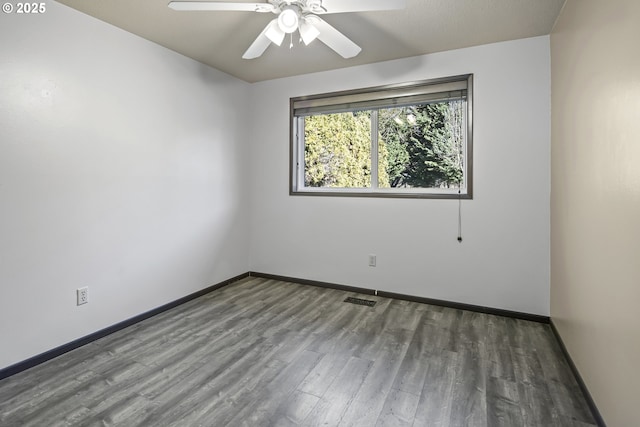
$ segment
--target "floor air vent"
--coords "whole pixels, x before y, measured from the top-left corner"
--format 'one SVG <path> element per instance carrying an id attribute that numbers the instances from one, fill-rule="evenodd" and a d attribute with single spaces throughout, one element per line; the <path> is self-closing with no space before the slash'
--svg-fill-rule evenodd
<path id="1" fill-rule="evenodd" d="M 375 306 L 375 305 L 377 301 L 363 299 L 351 297 L 347 297 L 344 301 L 345 302 L 351 303 L 359 305 L 363 305 L 371 307 Z"/>

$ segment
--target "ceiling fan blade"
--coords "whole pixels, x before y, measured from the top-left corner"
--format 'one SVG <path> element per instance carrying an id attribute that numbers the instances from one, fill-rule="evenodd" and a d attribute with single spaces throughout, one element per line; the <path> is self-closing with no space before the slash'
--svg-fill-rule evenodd
<path id="1" fill-rule="evenodd" d="M 274 19 L 267 25 L 242 56 L 243 59 L 253 59 L 261 56 L 273 40 L 273 42 L 279 45 L 281 44 L 284 37 L 284 32 L 280 31 L 277 26 L 277 18 Z M 283 36 L 279 37 L 280 32 Z M 278 34 L 275 37 L 274 34 Z M 277 43 L 279 39 L 279 43 Z"/>
<path id="2" fill-rule="evenodd" d="M 244 11 L 267 12 L 272 12 L 276 9 L 271 3 L 238 3 L 226 2 L 204 1 L 200 2 L 196 1 L 170 1 L 167 6 L 173 10 L 182 11 Z"/>
<path id="3" fill-rule="evenodd" d="M 322 0 L 322 8 L 325 10 L 319 11 L 315 10 L 312 12 L 321 14 L 340 13 L 357 12 L 395 10 L 404 9 L 406 6 L 406 0 Z"/>
<path id="4" fill-rule="evenodd" d="M 319 32 L 317 38 L 344 58 L 352 58 L 359 54 L 361 48 L 347 37 L 325 21 L 318 17 L 310 14 L 307 19 Z"/>

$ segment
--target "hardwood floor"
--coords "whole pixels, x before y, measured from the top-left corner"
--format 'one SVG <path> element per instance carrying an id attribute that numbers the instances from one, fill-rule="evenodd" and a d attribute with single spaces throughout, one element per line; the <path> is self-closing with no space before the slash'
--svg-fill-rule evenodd
<path id="1" fill-rule="evenodd" d="M 0 381 L 0 426 L 9 426 L 476 426 L 590 426 L 596 424 L 552 334 L 549 325 L 441 307 L 257 278 L 247 278 L 118 332 L 31 369 Z M 378 301 L 374 308 L 342 302 L 348 295 Z"/>

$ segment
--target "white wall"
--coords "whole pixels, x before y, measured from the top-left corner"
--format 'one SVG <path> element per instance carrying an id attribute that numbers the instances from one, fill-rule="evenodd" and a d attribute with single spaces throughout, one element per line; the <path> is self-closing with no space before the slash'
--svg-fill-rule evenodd
<path id="1" fill-rule="evenodd" d="M 551 312 L 553 321 L 608 427 L 639 426 L 638 397 L 640 346 L 640 324 L 637 305 L 640 300 L 640 124 L 640 58 L 637 45 L 640 38 L 640 3 L 636 0 L 568 0 L 551 35 L 552 71 L 552 180 L 551 203 Z"/>
<path id="2" fill-rule="evenodd" d="M 48 2 L 45 15 L 0 15 L 0 369 L 248 270 L 245 119 L 239 112 L 244 108 L 249 85 L 55 2 Z M 89 286 L 90 304 L 75 306 L 75 288 Z"/>
<path id="3" fill-rule="evenodd" d="M 251 146 L 253 165 L 250 267 L 255 271 L 323 281 L 545 315 L 549 315 L 549 275 L 550 69 L 549 36 L 483 46 L 260 83 L 252 86 L 253 132 Z M 455 75 L 474 72 L 474 200 L 463 202 L 463 243 L 457 243 L 457 200 L 414 200 L 289 196 L 289 97 Z M 368 267 L 368 253 L 377 253 L 378 267 Z"/>

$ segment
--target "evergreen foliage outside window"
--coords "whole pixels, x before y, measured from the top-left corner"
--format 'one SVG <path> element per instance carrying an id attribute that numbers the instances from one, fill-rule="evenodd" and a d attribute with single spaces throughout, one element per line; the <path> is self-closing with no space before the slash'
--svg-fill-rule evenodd
<path id="1" fill-rule="evenodd" d="M 297 98 L 291 99 L 291 194 L 373 196 L 394 197 L 471 198 L 472 106 L 472 75 L 466 75 L 443 79 Z"/>

